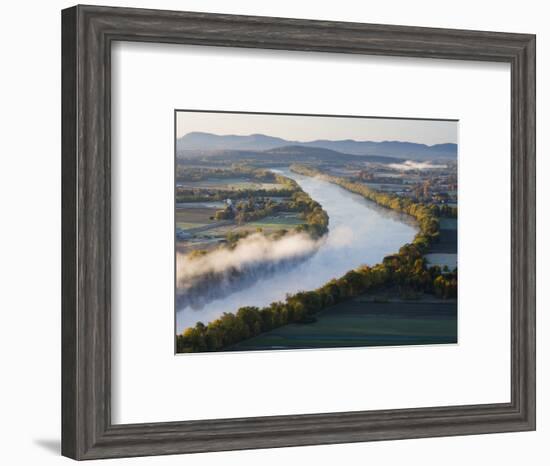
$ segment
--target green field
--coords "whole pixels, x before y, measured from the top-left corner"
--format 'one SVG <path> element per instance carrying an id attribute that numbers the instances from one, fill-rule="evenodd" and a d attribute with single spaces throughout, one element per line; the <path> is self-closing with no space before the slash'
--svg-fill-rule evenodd
<path id="1" fill-rule="evenodd" d="M 274 190 L 283 188 L 282 184 L 274 183 L 269 183 L 261 182 L 246 178 L 242 178 L 234 177 L 236 178 L 214 179 L 216 178 L 200 181 L 194 181 L 184 182 L 179 185 L 183 188 L 189 188 L 218 189 L 222 190 L 231 189 L 235 190 L 250 189 L 259 189 Z"/>
<path id="2" fill-rule="evenodd" d="M 209 218 L 214 216 L 216 212 L 217 208 L 206 208 L 184 207 L 176 209 L 176 227 L 183 229 L 188 229 L 200 227 L 208 224 L 215 223 L 215 221 Z"/>
<path id="3" fill-rule="evenodd" d="M 210 219 L 215 213 L 217 209 L 208 208 L 186 207 L 176 209 L 176 227 L 188 231 L 192 229 L 199 228 L 212 224 L 211 228 L 203 229 L 203 231 L 193 231 L 189 239 L 177 241 L 177 250 L 181 253 L 185 253 L 195 249 L 211 249 L 219 245 L 221 241 L 225 240 L 228 233 L 232 233 L 255 232 L 260 230 L 265 234 L 270 234 L 284 229 L 288 231 L 305 222 L 297 214 L 291 213 L 283 213 L 277 216 L 270 216 L 259 220 L 238 225 L 233 223 L 222 225 L 215 225 L 222 222 Z"/>
<path id="4" fill-rule="evenodd" d="M 228 348 L 227 351 L 282 349 L 329 348 L 340 347 L 417 345 L 457 343 L 457 300 L 441 300 L 434 298 L 427 300 L 411 301 L 367 302 L 361 297 L 332 307 L 316 315 L 316 322 L 304 324 L 290 324 L 241 342 Z"/>
<path id="5" fill-rule="evenodd" d="M 425 255 L 425 257 L 429 265 L 437 265 L 442 268 L 447 266 L 450 271 L 454 270 L 457 266 L 457 253 L 430 253 Z"/>
<path id="6" fill-rule="evenodd" d="M 444 218 L 444 217 L 439 219 L 440 227 L 440 229 L 451 230 L 457 230 L 457 219 L 455 218 Z"/>
<path id="7" fill-rule="evenodd" d="M 280 215 L 278 216 L 269 216 L 259 220 L 248 223 L 249 226 L 265 229 L 263 228 L 290 229 L 306 222 L 297 215 Z"/>
<path id="8" fill-rule="evenodd" d="M 405 190 L 403 184 L 376 183 L 366 182 L 365 182 L 362 184 L 364 184 L 370 188 L 377 191 L 392 192 L 397 192 Z"/>
<path id="9" fill-rule="evenodd" d="M 430 254 L 457 254 L 457 244 L 458 240 L 457 235 L 457 220 L 450 218 L 439 218 L 440 224 L 439 240 L 431 245 L 428 252 Z"/>

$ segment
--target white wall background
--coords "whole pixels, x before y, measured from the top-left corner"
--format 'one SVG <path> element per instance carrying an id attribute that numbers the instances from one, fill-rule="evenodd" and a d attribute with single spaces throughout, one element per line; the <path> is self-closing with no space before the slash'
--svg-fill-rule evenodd
<path id="1" fill-rule="evenodd" d="M 502 255 L 510 249 L 510 159 L 510 68 L 507 64 L 387 57 L 348 56 L 278 51 L 124 43 L 112 46 L 112 215 L 115 222 L 112 228 L 112 422 L 131 423 L 418 407 L 423 406 L 504 402 L 510 401 L 510 258 Z M 167 232 L 173 230 L 173 107 L 349 114 L 369 113 L 379 115 L 459 118 L 459 266 L 461 271 L 459 293 L 458 345 L 403 347 L 328 349 L 321 351 L 263 351 L 217 355 L 173 355 L 173 241 L 167 241 Z M 491 228 L 478 228 L 487 223 L 486 213 L 478 202 L 487 196 L 487 173 L 491 172 L 491 188 L 500 194 L 498 205 L 492 204 Z M 479 284 L 486 280 L 485 264 L 497 264 L 491 271 L 491 283 L 498 283 L 499 294 L 479 294 Z M 238 373 L 239 383 L 226 383 L 220 392 L 219 380 L 229 380 Z M 162 89 L 143 93 L 153 83 L 162 82 Z M 285 99 L 265 89 L 284 89 Z M 220 81 L 221 69 L 236 70 Z M 201 384 L 188 384 L 190 374 Z M 334 83 L 345 83 L 344 89 L 326 92 L 340 87 Z M 145 244 L 156 245 L 144 251 Z M 364 366 L 366 371 L 350 369 Z"/>
<path id="2" fill-rule="evenodd" d="M 3 441 L 0 456 L 4 464 L 62 464 L 71 461 L 59 456 L 60 419 L 60 9 L 71 6 L 71 2 L 54 0 L 47 2 L 13 2 L 2 6 L 0 113 L 2 120 L 0 186 L 2 222 L 0 230 L 0 307 L 3 319 L 0 329 L 0 341 L 2 358 L 0 392 L 0 437 Z M 549 93 L 544 83 L 550 80 L 549 33 L 550 19 L 544 3 L 536 0 L 483 2 L 467 0 L 452 5 L 434 0 L 389 0 L 378 4 L 345 0 L 326 2 L 287 0 L 274 1 L 234 0 L 230 3 L 219 0 L 97 1 L 98 4 L 334 20 L 536 33 L 538 37 L 538 189 L 538 308 L 538 432 L 525 433 L 293 448 L 110 461 L 109 464 L 176 464 L 184 461 L 189 465 L 257 465 L 302 464 L 331 465 L 335 463 L 358 464 L 462 465 L 468 463 L 510 465 L 521 463 L 536 465 L 547 464 L 550 451 L 547 440 L 550 434 L 550 404 L 544 394 L 549 388 L 550 344 L 543 336 L 550 334 L 550 321 L 543 311 L 550 303 L 550 296 L 544 286 L 548 279 L 549 248 L 541 239 L 549 234 L 549 187 L 540 181 L 550 177 L 550 165 L 542 156 L 550 147 L 542 128 L 548 128 Z"/>

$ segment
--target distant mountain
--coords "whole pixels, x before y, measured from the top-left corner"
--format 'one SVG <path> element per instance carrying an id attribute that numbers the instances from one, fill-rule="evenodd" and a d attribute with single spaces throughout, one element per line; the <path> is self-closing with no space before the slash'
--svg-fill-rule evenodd
<path id="1" fill-rule="evenodd" d="M 178 139 L 177 144 L 177 150 L 252 150 L 259 151 L 271 149 L 277 147 L 288 145 L 290 142 L 283 139 L 260 134 L 254 134 L 246 136 L 232 135 L 228 135 L 222 136 L 209 133 L 199 132 L 191 132 Z"/>
<path id="2" fill-rule="evenodd" d="M 356 155 L 384 156 L 405 159 L 420 160 L 441 159 L 457 159 L 457 145 L 452 143 L 438 144 L 432 146 L 404 141 L 384 141 L 380 142 L 348 140 L 317 140 L 306 142 L 292 141 L 260 134 L 254 134 L 246 136 L 234 135 L 218 135 L 202 132 L 191 132 L 178 139 L 176 146 L 178 156 L 185 158 L 200 153 L 206 157 L 218 151 L 234 150 L 239 151 L 267 151 L 283 147 L 305 147 L 327 149 L 346 154 Z"/>
<path id="3" fill-rule="evenodd" d="M 401 141 L 384 141 L 380 142 L 368 141 L 342 140 L 338 141 L 322 140 L 307 142 L 302 144 L 312 147 L 323 147 L 351 154 L 360 155 L 380 155 L 406 159 L 422 160 L 443 158 L 446 159 L 455 159 L 457 156 L 457 145 L 450 143 L 433 145 L 431 146 L 423 144 Z"/>
<path id="4" fill-rule="evenodd" d="M 391 163 L 400 162 L 394 157 L 371 155 L 356 155 L 344 153 L 336 150 L 319 147 L 300 145 L 290 145 L 286 146 L 278 147 L 262 152 L 265 156 L 276 156 L 278 160 L 284 157 L 291 159 L 312 159 L 323 161 L 352 161 L 359 160 L 383 163 Z"/>

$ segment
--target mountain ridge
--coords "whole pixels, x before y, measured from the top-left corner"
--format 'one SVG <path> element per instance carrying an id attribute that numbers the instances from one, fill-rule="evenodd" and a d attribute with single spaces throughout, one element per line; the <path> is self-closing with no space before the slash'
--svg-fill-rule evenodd
<path id="1" fill-rule="evenodd" d="M 321 139 L 310 141 L 294 141 L 258 133 L 247 135 L 218 135 L 206 132 L 190 132 L 176 140 L 176 149 L 178 156 L 185 158 L 186 152 L 200 151 L 206 153 L 213 151 L 237 150 L 242 151 L 266 151 L 286 146 L 328 149 L 350 155 L 386 156 L 395 158 L 421 160 L 438 159 L 455 159 L 457 155 L 457 145 L 453 143 L 443 143 L 431 145 L 406 141 L 389 140 L 385 141 L 360 141 L 352 139 L 335 140 Z"/>
<path id="2" fill-rule="evenodd" d="M 312 162 L 317 161 L 337 163 L 342 162 L 346 163 L 358 161 L 384 163 L 400 163 L 404 160 L 398 158 L 385 156 L 367 155 L 355 155 L 347 154 L 330 149 L 315 147 L 289 145 L 285 146 L 279 146 L 272 149 L 260 151 L 248 150 L 235 150 L 237 149 L 203 151 L 197 150 L 187 150 L 181 151 L 178 155 L 179 160 L 199 158 L 198 159 L 214 161 L 222 160 L 229 161 L 236 163 L 241 162 L 263 162 L 268 161 L 288 164 L 307 161 Z"/>

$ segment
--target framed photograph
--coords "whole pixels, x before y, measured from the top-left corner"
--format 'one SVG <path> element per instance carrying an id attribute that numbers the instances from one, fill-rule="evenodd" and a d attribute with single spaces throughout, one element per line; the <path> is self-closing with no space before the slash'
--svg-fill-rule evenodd
<path id="1" fill-rule="evenodd" d="M 176 352 L 247 351 L 457 343 L 457 230 L 458 224 L 457 121 L 197 111 L 176 110 L 175 230 L 176 284 Z"/>
<path id="2" fill-rule="evenodd" d="M 62 246 L 62 453 L 75 460 L 535 430 L 535 39 L 534 35 L 105 7 L 78 6 L 62 11 Z"/>

